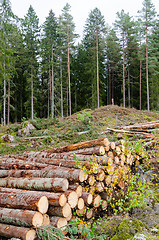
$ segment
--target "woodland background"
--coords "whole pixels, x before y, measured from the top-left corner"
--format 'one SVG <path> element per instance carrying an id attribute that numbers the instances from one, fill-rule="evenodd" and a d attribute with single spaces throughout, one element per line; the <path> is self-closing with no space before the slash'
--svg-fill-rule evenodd
<path id="1" fill-rule="evenodd" d="M 159 18 L 154 6 L 150 0 L 144 0 L 142 9 L 139 10 L 135 17 L 131 16 L 123 10 L 117 13 L 115 22 L 111 27 L 106 23 L 104 17 L 98 8 L 93 9 L 89 14 L 84 27 L 82 40 L 78 41 L 78 35 L 75 31 L 75 26 L 72 15 L 70 14 L 71 6 L 67 3 L 62 10 L 60 16 L 56 16 L 53 10 L 50 11 L 44 23 L 40 26 L 38 16 L 31 5 L 23 19 L 18 18 L 13 12 L 9 0 L 0 0 L 0 111 L 1 123 L 4 125 L 10 122 L 19 122 L 25 119 L 32 118 L 43 118 L 61 116 L 68 116 L 82 109 L 89 108 L 93 109 L 103 105 L 113 104 L 125 107 L 133 107 L 140 110 L 159 110 Z"/>

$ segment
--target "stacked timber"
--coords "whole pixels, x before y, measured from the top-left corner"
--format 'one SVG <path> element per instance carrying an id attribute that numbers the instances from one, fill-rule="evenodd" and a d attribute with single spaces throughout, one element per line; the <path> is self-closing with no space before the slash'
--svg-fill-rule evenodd
<path id="1" fill-rule="evenodd" d="M 0 157 L 0 236 L 15 237 L 23 239 L 34 239 L 36 235 L 35 228 L 50 223 L 52 226 L 60 228 L 65 226 L 70 219 L 75 215 L 88 220 L 93 217 L 107 212 L 108 210 L 110 199 L 114 199 L 115 193 L 125 188 L 125 183 L 128 179 L 131 172 L 131 168 L 136 160 L 130 151 L 125 151 L 124 141 L 122 139 L 119 144 L 110 141 L 106 138 L 94 140 L 56 148 L 38 152 L 27 152 L 20 156 Z M 18 232 L 16 237 L 15 233 L 11 236 L 12 232 Z M 4 229 L 6 225 L 7 230 L 5 235 Z M 22 232 L 27 234 L 21 234 Z"/>

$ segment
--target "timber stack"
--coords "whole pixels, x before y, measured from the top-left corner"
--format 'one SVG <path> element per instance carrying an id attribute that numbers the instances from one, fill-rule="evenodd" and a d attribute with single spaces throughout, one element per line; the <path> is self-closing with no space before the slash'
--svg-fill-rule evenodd
<path id="1" fill-rule="evenodd" d="M 117 143 L 111 142 L 106 138 L 104 138 L 55 148 L 38 152 L 26 152 L 21 156 L 14 156 L 0 157 L 0 236 L 21 238 L 30 240 L 36 238 L 36 228 L 45 225 L 50 224 L 55 227 L 61 228 L 66 226 L 68 221 L 74 216 L 81 217 L 88 220 L 95 216 L 108 212 L 110 199 L 114 199 L 116 193 L 125 188 L 125 183 L 129 178 L 132 166 L 137 162 L 129 149 L 125 150 L 124 139 Z"/>

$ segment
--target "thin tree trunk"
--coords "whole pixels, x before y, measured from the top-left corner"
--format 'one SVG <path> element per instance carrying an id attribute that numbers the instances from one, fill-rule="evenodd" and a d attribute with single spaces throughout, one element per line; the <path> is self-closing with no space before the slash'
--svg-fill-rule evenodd
<path id="1" fill-rule="evenodd" d="M 125 107 L 125 55 L 124 48 L 125 48 L 124 41 L 125 43 L 124 34 L 124 30 L 123 32 L 123 107 Z"/>
<path id="2" fill-rule="evenodd" d="M 98 45 L 98 30 L 96 30 L 96 50 L 97 64 L 97 106 L 99 109 L 99 65 L 98 52 L 99 52 Z"/>
<path id="3" fill-rule="evenodd" d="M 31 119 L 35 118 L 34 117 L 34 110 L 33 103 L 34 105 L 33 98 L 33 71 L 31 66 Z"/>
<path id="4" fill-rule="evenodd" d="M 54 118 L 54 110 L 55 106 L 54 103 L 55 105 L 54 100 L 54 74 L 53 59 L 53 45 L 52 48 L 52 77 L 51 81 L 52 89 L 51 102 L 52 100 L 51 107 L 51 117 Z"/>
<path id="5" fill-rule="evenodd" d="M 149 101 L 149 85 L 148 70 L 148 35 L 147 30 L 148 32 L 147 28 L 147 24 L 146 26 L 146 76 L 147 90 L 147 106 L 148 112 L 150 110 Z"/>
<path id="6" fill-rule="evenodd" d="M 8 120 L 7 121 L 9 126 L 10 116 L 10 78 L 9 76 L 8 83 Z"/>
<path id="7" fill-rule="evenodd" d="M 62 60 L 61 58 L 60 71 L 61 85 L 61 116 L 63 119 L 63 90 L 62 77 Z"/>
<path id="8" fill-rule="evenodd" d="M 107 63 L 107 105 L 109 105 L 109 63 Z M 110 61 L 108 60 L 107 60 L 108 62 Z"/>
<path id="9" fill-rule="evenodd" d="M 70 77 L 70 67 L 69 52 L 69 27 L 67 24 L 67 61 L 68 75 L 68 81 L 69 95 L 69 113 L 71 117 L 71 92 Z"/>
<path id="10" fill-rule="evenodd" d="M 142 60 L 140 60 L 140 111 L 142 107 L 141 105 L 142 103 L 141 99 L 142 101 L 142 95 L 141 97 L 142 90 L 141 86 L 142 87 L 141 79 L 142 75 Z"/>
<path id="11" fill-rule="evenodd" d="M 50 102 L 49 100 L 50 104 L 50 105 L 48 109 L 48 112 L 51 112 L 49 110 L 51 106 L 51 110 L 52 108 L 52 98 L 51 100 L 52 95 L 51 84 L 51 75 L 50 62 L 50 54 L 49 56 L 49 86 L 50 92 L 49 90 L 50 94 Z M 48 116 L 49 116 L 49 115 L 48 114 Z"/>
<path id="12" fill-rule="evenodd" d="M 128 67 L 128 105 L 130 109 L 130 99 L 131 97 L 130 94 L 131 96 L 130 91 L 130 72 Z"/>
<path id="13" fill-rule="evenodd" d="M 5 72 L 5 61 L 4 63 L 4 99 L 3 112 L 3 116 L 4 120 L 3 118 L 4 122 L 4 127 L 6 124 L 6 85 Z"/>
<path id="14" fill-rule="evenodd" d="M 111 77 L 110 68 L 110 64 L 108 65 L 109 73 L 109 103 L 110 105 L 112 101 L 111 100 Z"/>

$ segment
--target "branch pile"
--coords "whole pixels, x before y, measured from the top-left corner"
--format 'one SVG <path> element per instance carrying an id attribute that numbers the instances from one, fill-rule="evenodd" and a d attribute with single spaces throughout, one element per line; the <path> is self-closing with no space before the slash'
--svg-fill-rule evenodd
<path id="1" fill-rule="evenodd" d="M 36 235 L 35 227 L 36 228 L 49 223 L 58 228 L 64 227 L 68 221 L 72 219 L 74 215 L 84 218 L 88 220 L 95 216 L 108 212 L 110 200 L 116 198 L 116 193 L 125 188 L 125 182 L 128 181 L 132 166 L 135 165 L 136 159 L 129 150 L 126 152 L 123 139 L 118 145 L 114 142 L 111 142 L 106 138 L 94 140 L 56 148 L 38 152 L 26 152 L 21 156 L 0 157 L 0 164 L 0 236 L 11 237 L 15 237 L 23 239 L 34 239 Z"/>

